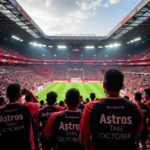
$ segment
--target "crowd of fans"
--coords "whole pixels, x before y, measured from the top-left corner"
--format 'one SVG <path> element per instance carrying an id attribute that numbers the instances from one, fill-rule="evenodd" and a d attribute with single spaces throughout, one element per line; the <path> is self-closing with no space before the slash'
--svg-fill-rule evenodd
<path id="1" fill-rule="evenodd" d="M 100 78 L 99 71 L 98 73 L 98 68 L 97 67 L 92 65 L 93 66 L 88 65 L 90 66 L 85 66 L 84 71 L 84 79 L 89 80 L 99 80 Z"/>
<path id="2" fill-rule="evenodd" d="M 37 90 L 37 87 L 45 85 L 47 82 L 48 84 L 49 79 L 42 76 L 36 73 L 32 70 L 25 66 L 5 65 L 0 65 L 0 93 L 6 92 L 5 91 L 7 86 L 12 83 L 16 83 L 15 82 L 20 84 L 22 86 L 20 87 L 26 88 L 30 90 L 35 91 Z"/>
<path id="3" fill-rule="evenodd" d="M 36 87 L 44 84 L 48 82 L 51 78 L 54 80 L 67 80 L 73 78 L 80 78 L 84 80 L 103 80 L 103 76 L 102 73 L 104 74 L 106 70 L 113 68 L 118 69 L 124 72 L 125 78 L 125 84 L 124 88 L 132 93 L 134 93 L 137 91 L 143 91 L 145 87 L 150 87 L 150 66 L 100 66 L 95 66 L 87 65 L 82 67 L 82 69 L 74 69 L 74 67 L 73 66 L 71 70 L 67 65 L 63 66 L 58 65 L 52 66 L 39 66 L 41 67 L 36 66 L 32 67 L 11 65 L 0 65 L 0 93 L 4 92 L 6 88 L 10 83 L 17 82 L 21 84 L 21 86 L 31 90 L 36 90 Z"/>
<path id="4" fill-rule="evenodd" d="M 59 66 L 61 67 L 57 66 L 53 68 L 53 79 L 56 80 L 66 80 L 67 78 L 67 66 Z"/>
<path id="5" fill-rule="evenodd" d="M 22 90 L 20 84 L 16 83 L 7 84 L 6 92 L 0 98 L 0 149 L 4 150 L 8 150 L 12 149 L 17 150 L 48 150 L 52 149 L 57 150 L 100 150 L 98 149 L 107 150 L 136 150 L 141 142 L 143 150 L 147 150 L 147 144 L 150 122 L 150 88 L 144 89 L 144 96 L 141 92 L 136 92 L 134 98 L 134 103 L 126 96 L 123 98 L 120 97 L 120 91 L 123 87 L 124 81 L 124 75 L 119 70 L 111 69 L 105 72 L 103 86 L 105 92 L 107 96 L 106 98 L 96 100 L 96 95 L 93 93 L 89 93 L 91 100 L 87 99 L 83 103 L 82 94 L 76 89 L 70 89 L 66 92 L 65 100 L 57 104 L 57 93 L 52 91 L 46 94 L 46 105 L 43 100 L 38 104 L 38 97 L 35 97 L 31 91 L 24 88 Z M 22 72 L 22 67 L 18 67 L 18 72 Z M 24 94 L 25 98 L 25 103 L 21 99 Z"/>
<path id="6" fill-rule="evenodd" d="M 146 87 L 150 87 L 150 66 L 124 66 L 126 67 L 118 66 L 105 66 L 104 68 L 104 66 L 100 68 L 104 74 L 105 72 L 105 71 L 109 69 L 114 68 L 118 69 L 124 72 L 125 77 L 124 88 L 132 93 L 135 93 L 137 91 L 143 92 L 144 88 Z"/>

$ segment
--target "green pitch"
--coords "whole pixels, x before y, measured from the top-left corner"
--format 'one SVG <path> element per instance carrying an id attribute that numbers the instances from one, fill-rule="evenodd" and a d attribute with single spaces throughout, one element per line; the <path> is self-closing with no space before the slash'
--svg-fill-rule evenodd
<path id="1" fill-rule="evenodd" d="M 89 98 L 90 93 L 94 92 L 96 94 L 96 98 L 100 98 L 105 97 L 105 94 L 103 89 L 102 84 L 98 83 L 52 83 L 52 84 L 48 86 L 40 92 L 36 94 L 39 98 L 39 100 L 45 100 L 46 98 L 46 94 L 51 91 L 53 91 L 57 92 L 58 96 L 57 101 L 58 99 L 58 102 L 65 99 L 65 94 L 68 89 L 72 88 L 76 88 L 80 91 L 80 95 L 82 95 L 84 99 Z"/>

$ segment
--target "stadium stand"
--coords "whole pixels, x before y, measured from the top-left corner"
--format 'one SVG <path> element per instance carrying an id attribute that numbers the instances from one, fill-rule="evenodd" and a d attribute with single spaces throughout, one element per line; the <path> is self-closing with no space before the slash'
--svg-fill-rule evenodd
<path id="1" fill-rule="evenodd" d="M 63 65 L 58 66 L 60 65 L 55 65 L 53 69 L 53 79 L 58 80 L 64 80 L 68 78 L 67 67 L 66 65 L 61 66 Z"/>
<path id="2" fill-rule="evenodd" d="M 9 65 L 0 65 L 0 94 L 5 93 L 6 89 L 7 86 L 12 83 L 16 83 L 15 82 L 20 84 L 22 88 L 24 88 L 28 89 L 32 91 L 36 91 L 37 89 L 37 87 L 42 86 L 49 82 L 49 79 L 44 77 L 39 74 L 35 73 L 32 69 L 29 69 L 29 68 L 25 66 Z"/>
<path id="3" fill-rule="evenodd" d="M 46 78 L 50 78 L 48 79 L 52 78 L 52 67 L 48 65 L 49 66 L 41 65 L 36 66 L 38 65 L 32 65 L 33 70 L 39 74 L 46 77 Z"/>

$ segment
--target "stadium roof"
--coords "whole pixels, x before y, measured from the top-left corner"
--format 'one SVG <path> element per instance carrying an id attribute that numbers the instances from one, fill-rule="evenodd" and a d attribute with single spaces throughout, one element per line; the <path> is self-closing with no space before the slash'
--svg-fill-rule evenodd
<path id="1" fill-rule="evenodd" d="M 150 0 L 144 0 L 128 15 L 105 37 L 101 37 L 94 35 L 67 35 L 50 36 L 46 36 L 43 32 L 38 26 L 32 19 L 16 1 L 17 0 L 0 0 L 0 32 L 8 36 L 8 35 L 19 34 L 18 36 L 22 37 L 23 39 L 27 39 L 29 40 L 32 36 L 32 39 L 37 40 L 43 40 L 43 39 L 47 41 L 47 39 L 50 44 L 77 44 L 81 45 L 88 44 L 95 44 L 97 45 L 102 43 L 100 42 L 114 41 L 112 40 L 119 41 L 117 40 L 129 41 L 129 40 L 140 36 L 141 37 L 150 34 Z"/>
<path id="2" fill-rule="evenodd" d="M 114 39 L 122 39 L 120 38 L 124 37 L 124 39 L 129 40 L 129 38 L 134 38 L 138 36 L 144 36 L 148 34 L 149 33 L 150 35 L 150 0 L 143 0 L 140 4 L 127 15 L 108 35 L 107 38 Z"/>
<path id="3" fill-rule="evenodd" d="M 28 35 L 28 34 L 32 35 L 35 38 L 39 38 L 44 36 L 43 32 L 38 27 L 31 18 L 18 3 L 14 0 L 1 0 L 0 3 L 0 30 L 4 30 L 6 34 L 20 33 L 21 36 L 21 33 L 23 37 Z"/>

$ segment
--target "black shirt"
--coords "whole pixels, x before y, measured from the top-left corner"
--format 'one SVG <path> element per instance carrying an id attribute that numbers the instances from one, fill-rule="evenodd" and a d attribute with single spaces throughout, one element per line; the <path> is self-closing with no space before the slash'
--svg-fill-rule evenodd
<path id="1" fill-rule="evenodd" d="M 53 123 L 52 128 L 53 133 L 52 137 L 55 139 L 57 147 L 56 149 L 59 150 L 83 150 L 83 148 L 80 144 L 79 139 L 79 126 L 80 120 L 82 113 L 79 111 L 69 111 L 67 110 L 63 112 L 59 112 L 52 115 L 50 119 Z M 49 126 L 50 125 L 47 125 L 45 130 L 48 130 Z M 53 117 L 54 116 L 56 117 Z"/>
<path id="2" fill-rule="evenodd" d="M 5 108 L 0 109 L 0 125 L 1 143 L 1 149 L 4 150 L 31 150 L 32 148 L 30 140 L 31 129 L 32 121 L 32 117 L 30 113 L 28 108 L 25 106 L 20 105 L 19 103 L 14 103 L 16 104 L 9 104 L 4 107 Z"/>
<path id="3" fill-rule="evenodd" d="M 147 120 L 149 113 L 149 109 L 147 105 L 143 103 L 140 103 L 139 105 L 142 110 L 144 115 L 143 124 L 143 130 L 147 130 L 148 126 Z"/>
<path id="4" fill-rule="evenodd" d="M 135 150 L 136 148 L 135 142 L 138 131 L 141 131 L 140 126 L 141 128 L 142 120 L 142 115 L 140 111 L 139 107 L 131 102 L 121 98 L 105 98 L 100 100 L 91 102 L 87 104 L 86 105 L 83 113 L 81 122 L 80 127 L 80 132 L 88 135 L 92 134 L 92 142 L 94 146 L 94 150 Z"/>

